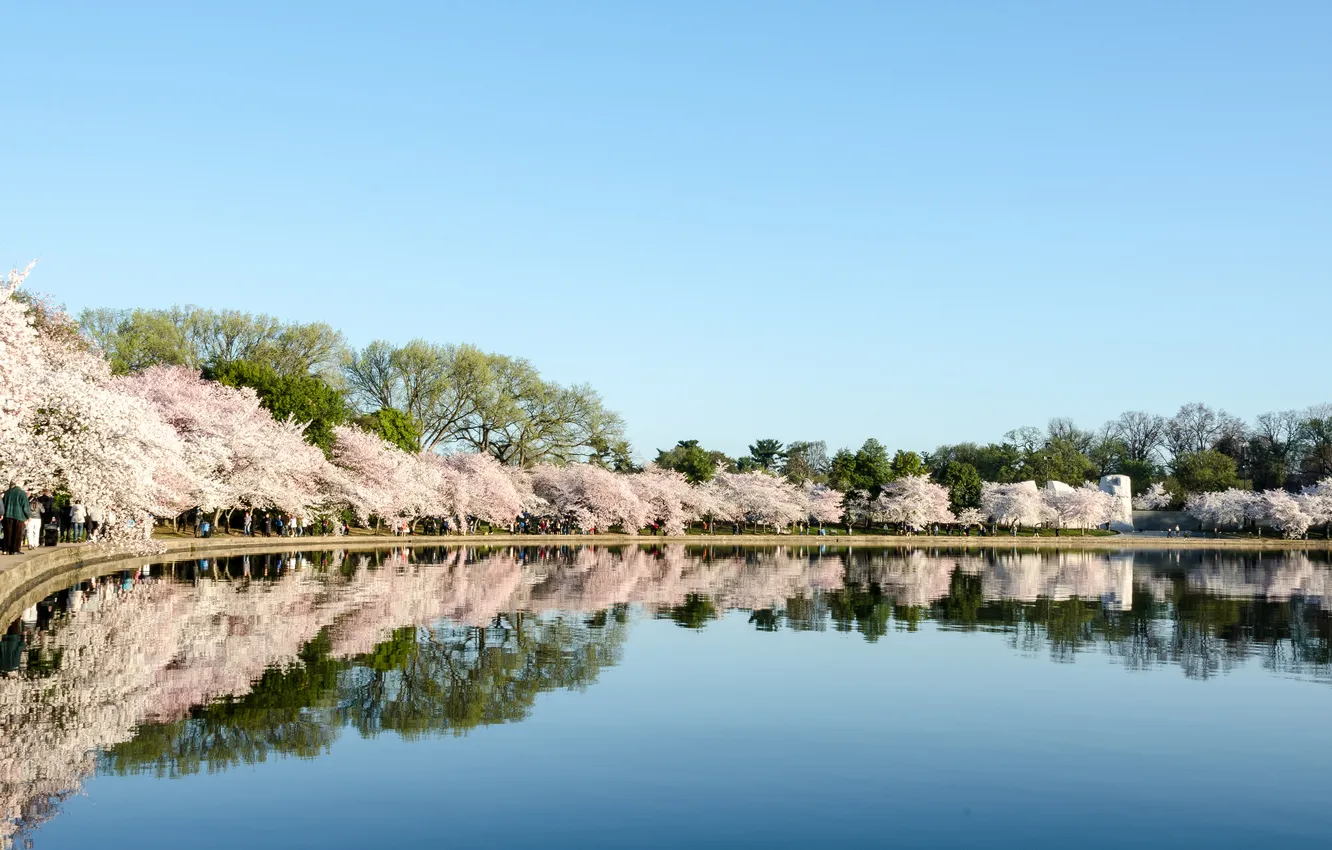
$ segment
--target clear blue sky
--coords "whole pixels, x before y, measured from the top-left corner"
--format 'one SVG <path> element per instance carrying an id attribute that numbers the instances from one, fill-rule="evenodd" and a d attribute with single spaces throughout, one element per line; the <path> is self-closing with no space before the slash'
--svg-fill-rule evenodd
<path id="1" fill-rule="evenodd" d="M 5 44 L 0 83 L 0 262 L 42 260 L 32 285 L 78 308 L 195 303 L 332 323 L 359 345 L 374 339 L 463 341 L 532 359 L 549 378 L 592 383 L 625 418 L 640 456 L 689 436 L 734 453 L 760 435 L 855 446 L 872 434 L 893 448 L 925 449 L 1067 414 L 1089 428 L 1127 408 L 1167 412 L 1201 399 L 1243 415 L 1331 400 L 1332 210 L 1332 2 L 1158 2 L 1107 3 L 577 3 L 265 4 L 8 3 L 0 13 Z"/>

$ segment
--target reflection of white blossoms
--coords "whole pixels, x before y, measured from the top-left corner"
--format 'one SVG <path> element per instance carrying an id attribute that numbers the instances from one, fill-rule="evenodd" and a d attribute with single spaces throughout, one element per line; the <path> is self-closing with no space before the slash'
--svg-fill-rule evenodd
<path id="1" fill-rule="evenodd" d="M 928 608 L 953 594 L 957 575 L 985 598 L 1027 602 L 1079 599 L 1116 613 L 1132 609 L 1135 555 L 1092 552 L 987 552 L 982 554 L 862 549 L 827 558 L 805 547 L 692 549 L 670 546 L 396 550 L 386 553 L 249 556 L 193 569 L 194 580 L 103 580 L 90 591 L 71 592 L 69 612 L 36 639 L 42 655 L 61 660 L 50 676 L 0 678 L 0 846 L 8 845 L 20 823 L 32 824 L 51 811 L 50 800 L 75 790 L 94 767 L 93 754 L 134 737 L 138 724 L 177 720 L 194 707 L 230 695 L 243 695 L 266 670 L 296 664 L 302 647 L 326 628 L 331 654 L 343 658 L 369 653 L 400 628 L 445 622 L 482 627 L 514 612 L 598 611 L 626 603 L 657 611 L 678 605 L 690 595 L 707 596 L 716 608 L 784 610 L 796 597 L 814 600 L 814 610 L 843 589 L 844 577 L 862 588 L 873 586 L 896 605 Z M 1325 609 L 1332 598 L 1332 571 L 1304 553 L 1279 556 L 1203 556 L 1178 565 L 1188 577 L 1178 584 L 1160 574 L 1143 574 L 1140 587 L 1160 602 L 1183 588 L 1210 595 L 1315 601 Z M 1110 638 L 1111 652 L 1136 665 L 1175 660 L 1198 676 L 1222 663 L 1209 632 L 1159 613 L 1131 635 Z M 261 581 L 249 579 L 260 571 L 280 577 Z"/>
<path id="2" fill-rule="evenodd" d="M 889 552 L 856 560 L 852 578 L 860 584 L 876 584 L 900 605 L 927 606 L 948 595 L 954 570 L 981 577 L 983 596 L 988 599 L 1007 599 L 1030 602 L 1039 598 L 1061 600 L 1075 597 L 1086 600 L 1099 600 L 1110 610 L 1131 609 L 1133 573 L 1132 556 L 1114 556 L 1093 552 L 1064 552 L 992 553 L 985 555 L 936 555 L 917 550 L 905 553 Z"/>
<path id="3" fill-rule="evenodd" d="M 1291 552 L 1263 559 L 1258 563 L 1251 559 L 1232 557 L 1220 557 L 1208 560 L 1190 569 L 1188 573 L 1188 580 L 1191 587 L 1211 595 L 1240 598 L 1260 598 L 1272 601 L 1287 601 L 1298 597 L 1317 604 L 1324 610 L 1332 610 L 1332 572 L 1325 564 L 1320 567 L 1304 552 Z"/>
<path id="4" fill-rule="evenodd" d="M 199 579 L 192 583 L 144 580 L 123 591 L 111 580 L 72 600 L 74 612 L 41 638 L 43 652 L 62 656 L 61 668 L 47 678 L 13 678 L 0 681 L 0 818 L 7 837 L 34 804 L 76 788 L 93 767 L 92 753 L 132 738 L 139 723 L 176 720 L 193 707 L 228 695 L 244 694 L 266 669 L 294 664 L 302 645 L 329 626 L 335 656 L 368 652 L 396 628 L 444 620 L 481 625 L 505 611 L 562 609 L 597 610 L 623 601 L 666 606 L 691 593 L 704 593 L 734 606 L 779 605 L 789 596 L 840 584 L 840 567 L 835 562 L 766 555 L 705 559 L 687 556 L 679 545 L 658 553 L 634 549 L 622 555 L 587 548 L 564 560 L 520 559 L 516 553 L 475 558 L 465 549 L 444 550 L 438 563 L 418 563 L 403 549 L 384 556 L 350 555 L 350 578 L 341 578 L 342 554 L 317 569 L 305 556 L 278 556 L 285 575 L 273 581 Z"/>

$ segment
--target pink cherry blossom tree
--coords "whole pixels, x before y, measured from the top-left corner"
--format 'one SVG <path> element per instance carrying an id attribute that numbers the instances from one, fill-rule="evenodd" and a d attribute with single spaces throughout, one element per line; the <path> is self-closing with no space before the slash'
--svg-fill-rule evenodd
<path id="1" fill-rule="evenodd" d="M 925 529 L 934 524 L 951 524 L 957 521 L 950 508 L 950 492 L 947 488 L 932 481 L 928 475 L 908 475 L 885 485 L 876 501 L 876 511 L 883 520 L 916 531 Z"/>
<path id="2" fill-rule="evenodd" d="M 784 528 L 808 516 L 808 504 L 801 491 L 784 479 L 762 471 L 734 473 L 721 470 L 714 476 L 716 505 L 723 507 L 728 516 L 723 517 L 734 522 L 748 522 L 777 529 Z"/>
<path id="3" fill-rule="evenodd" d="M 1046 521 L 1047 513 L 1039 491 L 1033 480 L 1010 484 L 983 483 L 980 505 L 983 511 L 998 524 L 1013 528 L 1020 526 L 1035 526 Z"/>
<path id="4" fill-rule="evenodd" d="M 1304 488 L 1299 497 L 1303 510 L 1309 515 L 1312 525 L 1325 525 L 1325 535 L 1332 537 L 1332 476 L 1321 480 L 1315 485 Z"/>
<path id="5" fill-rule="evenodd" d="M 1303 502 L 1295 496 L 1285 490 L 1273 489 L 1258 494 L 1256 498 L 1256 509 L 1260 516 L 1281 532 L 1288 539 L 1298 539 L 1304 537 L 1309 527 L 1313 522 L 1313 518 L 1305 511 Z"/>
<path id="6" fill-rule="evenodd" d="M 646 522 L 646 510 L 624 477 L 596 466 L 575 463 L 564 466 L 540 465 L 532 471 L 533 492 L 549 503 L 556 516 L 569 521 L 573 526 L 585 531 L 604 531 L 617 524 L 627 533 L 636 535 Z"/>
<path id="7" fill-rule="evenodd" d="M 9 445 L 23 440 L 30 429 L 28 420 L 38 399 L 45 372 L 37 347 L 37 334 L 28 315 L 26 306 L 14 296 L 34 266 L 35 261 L 23 269 L 12 269 L 0 282 L 0 444 Z M 11 477 L 15 474 L 13 470 L 5 469 Z"/>
<path id="8" fill-rule="evenodd" d="M 205 380 L 186 367 L 154 367 L 135 375 L 116 379 L 117 388 L 151 404 L 163 420 L 175 430 L 185 447 L 185 458 L 197 488 L 188 503 L 216 512 L 242 506 L 260 509 L 275 508 L 303 516 L 329 502 L 342 479 L 318 449 L 305 442 L 303 424 L 277 421 L 261 406 L 253 389 L 233 388 Z"/>
<path id="9" fill-rule="evenodd" d="M 1081 487 L 1051 487 L 1042 493 L 1049 514 L 1060 528 L 1070 528 L 1081 529 L 1094 528 L 1111 520 L 1115 510 L 1115 497 L 1101 490 L 1095 483 L 1087 482 Z"/>
<path id="10" fill-rule="evenodd" d="M 1144 493 L 1134 499 L 1134 507 L 1139 510 L 1165 510 L 1173 502 L 1173 498 L 1162 482 L 1154 482 Z"/>
<path id="11" fill-rule="evenodd" d="M 1232 488 L 1224 491 L 1194 493 L 1187 499 L 1184 509 L 1204 526 L 1212 526 L 1214 533 L 1218 533 L 1221 526 L 1241 525 L 1247 520 L 1257 520 L 1261 515 L 1255 495 L 1249 491 Z"/>
<path id="12" fill-rule="evenodd" d="M 808 515 L 810 520 L 817 523 L 821 529 L 825 523 L 837 523 L 843 516 L 843 503 L 845 495 L 841 492 L 825 485 L 810 485 L 805 492 L 805 500 L 808 506 Z"/>
<path id="13" fill-rule="evenodd" d="M 957 523 L 964 529 L 968 529 L 974 526 L 979 527 L 983 526 L 987 518 L 985 512 L 979 508 L 970 507 L 962 509 L 957 515 Z"/>
<path id="14" fill-rule="evenodd" d="M 649 464 L 642 472 L 627 476 L 628 484 L 642 505 L 648 522 L 657 522 L 667 535 L 683 535 L 687 525 L 701 515 L 698 511 L 701 501 L 694 498 L 694 492 L 683 475 L 677 471 L 661 469 L 654 464 Z"/>
<path id="15" fill-rule="evenodd" d="M 475 453 L 459 453 L 443 459 L 443 465 L 457 476 L 457 495 L 450 514 L 464 521 L 470 516 L 494 526 L 510 527 L 523 508 L 522 497 L 512 478 L 491 455 Z"/>

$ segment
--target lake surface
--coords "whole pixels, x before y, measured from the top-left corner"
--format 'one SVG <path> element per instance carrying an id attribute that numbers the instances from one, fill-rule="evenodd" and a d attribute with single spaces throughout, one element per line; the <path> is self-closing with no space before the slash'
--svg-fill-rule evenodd
<path id="1" fill-rule="evenodd" d="M 439 847 L 484 842 L 516 847 L 974 847 L 1271 846 L 1279 841 L 1332 842 L 1332 571 L 1325 553 L 994 551 L 641 547 L 322 551 L 165 563 L 84 583 L 45 600 L 5 637 L 0 684 L 0 792 L 6 847 Z"/>

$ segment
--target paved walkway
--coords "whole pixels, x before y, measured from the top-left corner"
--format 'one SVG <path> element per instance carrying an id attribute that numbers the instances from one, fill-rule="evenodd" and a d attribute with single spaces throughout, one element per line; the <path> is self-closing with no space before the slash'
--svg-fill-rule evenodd
<path id="1" fill-rule="evenodd" d="M 55 547 L 38 547 L 24 550 L 22 554 L 16 556 L 0 554 L 0 573 L 10 570 L 37 555 L 45 553 L 88 545 L 84 543 L 62 543 Z"/>

